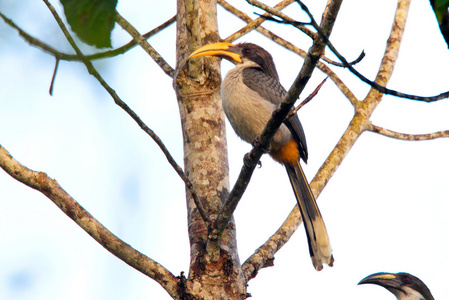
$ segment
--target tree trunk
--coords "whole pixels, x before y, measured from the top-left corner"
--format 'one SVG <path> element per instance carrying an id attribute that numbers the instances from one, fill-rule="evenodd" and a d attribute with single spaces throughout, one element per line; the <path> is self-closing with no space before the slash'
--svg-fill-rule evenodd
<path id="1" fill-rule="evenodd" d="M 174 81 L 181 118 L 184 143 L 184 161 L 185 171 L 195 187 L 196 192 L 208 215 L 213 221 L 229 193 L 229 181 L 225 121 L 220 94 L 221 77 L 219 63 L 216 58 L 208 58 L 185 62 L 188 54 L 202 45 L 219 41 L 216 13 L 216 1 L 178 0 L 177 17 L 177 67 Z M 188 278 L 183 286 L 185 299 L 246 299 L 246 288 L 243 283 L 237 250 L 235 225 L 233 220 L 229 223 L 222 237 L 214 238 L 209 235 L 207 225 L 201 217 L 188 189 L 186 193 L 188 216 L 188 226 L 190 245 L 190 266 Z"/>

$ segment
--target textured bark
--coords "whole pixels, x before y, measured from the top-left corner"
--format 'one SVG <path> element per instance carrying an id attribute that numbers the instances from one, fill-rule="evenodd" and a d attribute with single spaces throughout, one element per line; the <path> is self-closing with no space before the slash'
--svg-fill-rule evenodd
<path id="1" fill-rule="evenodd" d="M 218 60 L 214 58 L 199 59 L 186 62 L 187 55 L 201 45 L 219 41 L 216 17 L 216 1 L 205 1 L 179 0 L 177 16 L 177 65 L 174 83 L 180 111 L 184 143 L 184 159 L 185 171 L 195 187 L 199 197 L 211 219 L 215 218 L 229 192 L 228 164 L 225 125 L 225 118 L 223 113 L 219 89 L 221 78 Z M 188 215 L 188 226 L 191 258 L 189 274 L 184 286 L 185 299 L 242 299 L 246 297 L 246 292 L 241 275 L 241 268 L 237 252 L 235 227 L 233 220 L 229 224 L 223 235 L 219 237 L 210 236 L 207 225 L 201 217 L 191 197 L 190 192 L 186 191 Z"/>

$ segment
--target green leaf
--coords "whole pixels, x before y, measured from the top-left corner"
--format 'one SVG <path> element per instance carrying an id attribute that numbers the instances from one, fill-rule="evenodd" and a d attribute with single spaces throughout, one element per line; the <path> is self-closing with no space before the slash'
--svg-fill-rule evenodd
<path id="1" fill-rule="evenodd" d="M 114 27 L 115 21 L 115 8 L 117 4 L 117 0 L 60 0 L 60 1 L 64 8 L 64 12 L 68 23 L 70 24 L 72 31 L 76 33 L 81 40 L 90 45 L 96 46 L 98 48 L 111 47 L 111 32 Z"/>
<path id="2" fill-rule="evenodd" d="M 441 33 L 445 40 L 449 48 L 449 0 L 430 0 L 431 5 L 437 18 Z"/>
<path id="3" fill-rule="evenodd" d="M 431 1 L 432 7 L 438 20 L 439 24 L 441 24 L 443 19 L 444 15 L 447 14 L 449 5 L 449 0 L 433 0 L 435 1 Z"/>

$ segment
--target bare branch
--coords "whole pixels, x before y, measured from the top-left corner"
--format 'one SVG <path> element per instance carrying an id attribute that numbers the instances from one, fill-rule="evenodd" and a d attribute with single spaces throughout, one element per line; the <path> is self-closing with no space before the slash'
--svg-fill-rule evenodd
<path id="1" fill-rule="evenodd" d="M 225 9 L 246 22 L 248 24 L 242 28 L 234 33 L 227 37 L 224 41 L 228 42 L 232 42 L 248 33 L 256 28 L 258 30 L 261 23 L 263 23 L 266 19 L 262 16 L 254 20 L 249 17 L 244 13 L 228 3 L 224 0 L 218 0 L 218 3 Z M 283 9 L 295 1 L 296 0 L 284 0 L 276 5 L 275 9 L 279 10 Z M 305 27 L 302 27 L 302 31 L 306 34 L 312 37 L 316 35 L 314 32 Z"/>
<path id="2" fill-rule="evenodd" d="M 52 77 L 50 86 L 49 91 L 50 96 L 54 95 L 53 94 L 54 84 L 56 77 L 57 72 L 59 65 L 60 59 L 56 58 L 55 63 L 55 65 L 53 75 Z"/>
<path id="3" fill-rule="evenodd" d="M 327 183 L 337 170 L 345 157 L 349 152 L 362 133 L 369 129 L 371 125 L 370 117 L 382 98 L 382 94 L 373 88 L 376 93 L 369 93 L 367 97 L 356 106 L 356 112 L 348 127 L 340 139 L 337 144 L 318 171 L 310 185 L 316 197 L 323 189 Z M 384 57 L 378 72 L 378 77 L 383 79 L 382 83 L 386 85 L 391 77 L 398 56 L 399 48 L 401 44 L 408 12 L 411 0 L 399 0 L 395 14 L 392 27 L 385 51 Z"/>
<path id="4" fill-rule="evenodd" d="M 331 79 L 351 103 L 355 107 L 359 101 L 352 92 L 334 72 L 325 64 L 320 61 L 316 66 Z M 261 26 L 255 28 L 257 31 L 275 42 L 279 45 L 291 51 L 304 58 L 306 57 L 307 53 L 303 50 L 297 47 L 288 41 L 282 38 Z M 244 21 L 249 24 L 243 28 L 246 28 L 252 24 L 253 20 L 244 13 L 240 11 L 223 0 L 218 0 L 221 5 L 231 12 Z M 236 33 L 241 32 L 237 30 L 237 32 L 231 35 L 224 39 L 224 41 L 229 42 L 233 42 L 236 37 Z M 261 20 L 257 19 L 253 21 L 255 22 L 258 20 L 261 22 Z M 279 6 L 275 6 L 276 9 Z M 244 32 L 245 35 L 248 32 Z"/>
<path id="5" fill-rule="evenodd" d="M 19 27 L 10 19 L 5 16 L 0 12 L 0 16 L 8 25 L 17 30 L 20 36 L 27 42 L 31 45 L 37 47 L 46 52 L 52 55 L 56 58 L 61 60 L 72 61 L 80 61 L 80 58 L 75 54 L 69 54 L 61 52 L 55 49 L 49 45 L 30 35 L 23 30 Z M 130 42 L 120 47 L 115 49 L 93 54 L 85 56 L 89 60 L 93 60 L 117 56 L 118 55 L 123 54 L 137 45 L 136 41 L 132 40 Z M 146 40 L 169 26 L 175 22 L 177 16 L 173 16 L 173 17 L 157 27 L 143 35 Z"/>
<path id="6" fill-rule="evenodd" d="M 193 198 L 203 219 L 208 224 L 210 221 L 200 201 L 190 180 L 173 158 L 170 153 L 161 140 L 140 118 L 116 93 L 105 81 L 91 63 L 84 55 L 74 41 L 64 24 L 52 5 L 47 0 L 43 0 L 50 10 L 65 36 L 83 63 L 84 63 L 90 74 L 94 76 L 112 97 L 117 105 L 123 109 L 140 127 L 145 132 L 153 139 L 162 151 L 170 164 L 185 183 Z"/>
<path id="7" fill-rule="evenodd" d="M 277 19 L 269 15 L 265 14 L 264 15 L 256 14 L 258 15 L 266 20 L 272 21 L 278 23 L 293 25 L 290 21 L 288 21 L 281 19 Z M 331 60 L 323 55 L 321 59 L 330 64 L 341 67 L 345 67 L 345 64 Z M 358 57 L 353 61 L 348 63 L 351 65 L 354 65 L 360 62 L 365 56 L 365 52 L 363 50 Z M 308 25 L 313 25 L 310 23 L 306 23 L 295 21 L 294 24 L 303 26 Z M 266 5 L 261 3 L 259 4 L 263 7 L 266 7 Z M 271 11 L 275 12 L 275 9 Z M 315 34 L 312 35 L 315 36 Z"/>
<path id="8" fill-rule="evenodd" d="M 15 179 L 32 188 L 42 193 L 51 200 L 70 218 L 74 221 L 95 240 L 111 253 L 132 267 L 158 282 L 173 298 L 178 297 L 178 279 L 171 272 L 155 261 L 128 245 L 112 233 L 98 221 L 75 200 L 54 180 L 49 177 L 44 173 L 31 170 L 21 164 L 11 156 L 7 150 L 0 145 L 0 167 Z"/>
<path id="9" fill-rule="evenodd" d="M 382 93 L 413 100 L 427 102 L 431 102 L 444 99 L 449 97 L 449 91 L 433 96 L 428 96 L 428 97 L 413 95 L 404 93 L 386 88 L 385 86 L 379 84 L 375 81 L 372 81 L 360 73 L 348 62 L 344 56 L 339 53 L 319 26 L 314 19 L 313 16 L 304 4 L 300 0 L 296 0 L 300 5 L 302 9 L 306 12 L 311 20 L 310 23 L 317 31 L 321 39 L 326 43 L 329 48 L 338 58 L 343 64 L 343 66 L 347 68 L 355 75 L 361 80 L 377 90 Z M 307 23 L 302 22 L 294 21 L 289 17 L 255 0 L 246 0 L 249 2 L 261 8 L 268 8 L 267 12 L 268 11 L 281 18 L 283 23 L 286 23 L 298 28 L 298 24 L 302 26 Z"/>
<path id="10" fill-rule="evenodd" d="M 332 44 L 325 33 L 321 31 L 320 27 L 314 20 L 313 16 L 304 4 L 300 0 L 296 0 L 300 5 L 303 10 L 307 13 L 311 20 L 311 23 L 318 32 L 319 32 L 320 36 L 327 45 L 332 52 L 338 57 L 345 67 L 346 67 L 355 75 L 360 79 L 366 83 L 367 83 L 380 92 L 384 94 L 388 94 L 399 97 L 414 100 L 427 102 L 431 102 L 447 98 L 449 97 L 449 91 L 439 94 L 440 95 L 426 97 L 408 94 L 389 89 L 384 86 L 377 83 L 377 81 L 372 81 L 367 78 L 356 70 L 345 58 L 344 56 L 340 54 Z"/>
<path id="11" fill-rule="evenodd" d="M 290 238 L 302 222 L 302 217 L 296 205 L 295 206 L 287 218 L 277 231 L 261 246 L 242 264 L 242 271 L 245 282 L 247 282 L 256 276 L 260 269 L 273 265 L 272 262 L 277 251 L 281 249 Z"/>
<path id="12" fill-rule="evenodd" d="M 351 65 L 355 65 L 362 61 L 365 56 L 366 55 L 364 51 L 362 51 L 359 56 L 354 60 L 348 63 Z M 321 58 L 328 63 L 339 67 L 345 67 L 343 63 L 338 62 L 331 60 L 328 58 L 324 56 Z"/>
<path id="13" fill-rule="evenodd" d="M 162 57 L 148 42 L 137 30 L 135 27 L 134 27 L 127 21 L 116 11 L 117 16 L 116 22 L 126 31 L 130 34 L 133 38 L 153 59 L 161 68 L 167 75 L 173 78 L 174 74 L 174 70 Z"/>
<path id="14" fill-rule="evenodd" d="M 304 100 L 295 108 L 287 115 L 286 119 L 290 118 L 291 117 L 296 114 L 299 110 L 300 109 L 314 98 L 317 94 L 326 81 L 328 77 L 326 77 L 315 89 L 312 93 L 307 96 L 305 100 Z"/>
<path id="15" fill-rule="evenodd" d="M 49 53 L 59 58 L 62 54 L 62 53 L 56 50 L 47 44 L 35 38 L 28 34 L 14 23 L 11 19 L 8 18 L 0 12 L 0 16 L 4 21 L 6 23 L 11 27 L 17 30 L 20 36 L 31 45 L 39 48 L 44 51 Z"/>
<path id="16" fill-rule="evenodd" d="M 256 0 L 246 0 L 248 3 L 261 9 L 269 13 L 277 16 L 281 18 L 290 22 L 296 22 L 293 26 L 302 31 L 308 35 L 314 40 L 317 38 L 317 34 L 309 30 L 305 25 L 310 25 L 307 23 L 303 23 L 297 22 L 293 19 L 281 12 L 276 8 L 273 8 L 267 5 Z"/>
<path id="17" fill-rule="evenodd" d="M 449 137 L 449 130 L 440 131 L 431 133 L 423 134 L 409 134 L 396 132 L 379 126 L 373 125 L 368 129 L 371 131 L 391 138 L 410 141 L 416 141 L 429 140 L 446 137 Z"/>

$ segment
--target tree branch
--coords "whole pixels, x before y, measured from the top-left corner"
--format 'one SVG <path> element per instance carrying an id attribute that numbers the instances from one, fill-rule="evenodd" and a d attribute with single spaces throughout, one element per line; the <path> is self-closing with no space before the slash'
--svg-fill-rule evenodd
<path id="1" fill-rule="evenodd" d="M 49 91 L 49 93 L 52 97 L 53 93 L 54 85 L 56 77 L 57 72 L 59 65 L 60 60 L 57 58 L 56 57 L 55 64 L 53 75 L 51 81 Z"/>
<path id="2" fill-rule="evenodd" d="M 269 7 L 269 12 L 277 16 L 282 19 L 281 21 L 274 19 L 270 19 L 277 22 L 289 24 L 297 28 L 298 28 L 298 25 L 303 26 L 306 24 L 311 25 L 316 29 L 319 34 L 320 38 L 326 43 L 329 48 L 338 58 L 342 62 L 343 66 L 347 68 L 355 75 L 361 80 L 377 90 L 382 93 L 413 100 L 427 102 L 431 102 L 447 98 L 449 97 L 449 91 L 438 94 L 439 95 L 425 97 L 423 96 L 412 95 L 389 89 L 384 86 L 379 84 L 375 81 L 370 80 L 355 69 L 352 64 L 348 62 L 344 56 L 339 53 L 319 26 L 314 19 L 313 16 L 308 9 L 300 0 L 296 0 L 304 11 L 306 12 L 311 20 L 310 22 L 304 22 L 294 21 L 289 17 Z M 247 1 L 261 8 L 266 8 L 267 6 L 255 0 L 247 0 Z"/>
<path id="3" fill-rule="evenodd" d="M 366 54 L 363 50 L 358 57 L 354 60 L 348 63 L 351 65 L 355 65 L 362 61 Z M 321 58 L 328 63 L 339 67 L 344 67 L 346 66 L 342 63 L 334 61 L 324 56 L 324 57 Z"/>
<path id="4" fill-rule="evenodd" d="M 358 100 L 352 92 L 343 82 L 327 65 L 320 61 L 319 60 L 317 67 L 330 78 L 351 103 L 355 107 L 357 104 Z M 307 56 L 307 52 L 297 47 L 288 41 L 261 26 L 255 28 L 258 32 L 262 34 L 284 48 L 291 51 L 304 58 Z M 249 24 L 241 29 L 248 27 L 252 27 L 252 22 L 262 22 L 260 19 L 253 20 L 247 15 L 241 11 L 240 11 L 223 0 L 218 0 L 220 4 L 226 9 L 244 21 Z M 235 34 L 241 31 L 237 31 L 237 32 L 231 35 L 224 39 L 225 42 L 233 42 L 237 38 L 242 37 Z M 244 35 L 248 32 L 242 31 Z M 275 8 L 279 8 L 276 5 Z"/>
<path id="5" fill-rule="evenodd" d="M 196 204 L 203 219 L 206 223 L 210 222 L 208 217 L 200 201 L 190 180 L 183 171 L 182 169 L 176 162 L 161 140 L 140 118 L 116 93 L 105 81 L 94 67 L 92 63 L 85 57 L 74 41 L 61 19 L 52 5 L 47 0 L 43 0 L 47 5 L 71 46 L 72 46 L 82 62 L 84 63 L 90 74 L 94 76 L 112 97 L 117 105 L 123 109 L 140 127 L 145 132 L 153 139 L 162 151 L 170 164 L 184 182 L 189 190 Z"/>
<path id="6" fill-rule="evenodd" d="M 260 269 L 271 265 L 277 251 L 281 249 L 290 238 L 302 222 L 302 217 L 296 204 L 287 218 L 278 230 L 261 246 L 242 264 L 242 271 L 245 282 L 247 282 L 256 276 Z"/>
<path id="7" fill-rule="evenodd" d="M 318 171 L 310 185 L 316 197 L 323 190 L 327 183 L 337 170 L 345 157 L 347 155 L 363 132 L 370 129 L 371 124 L 370 117 L 382 98 L 382 94 L 373 88 L 373 92 L 370 91 L 365 99 L 359 102 L 356 108 L 356 112 L 348 127 L 339 141 Z M 408 12 L 411 0 L 399 0 L 395 14 L 392 27 L 383 58 L 376 77 L 383 85 L 387 84 L 393 72 L 395 63 L 396 63 L 405 27 Z"/>
<path id="8" fill-rule="evenodd" d="M 305 25 L 309 25 L 308 24 L 297 22 L 293 19 L 281 12 L 276 8 L 273 8 L 263 3 L 256 0 L 246 0 L 248 3 L 252 5 L 260 8 L 268 13 L 276 15 L 285 20 L 291 21 L 292 22 L 296 22 L 293 26 L 302 31 L 308 35 L 314 40 L 318 37 L 317 33 L 314 32 L 309 30 Z"/>
<path id="9" fill-rule="evenodd" d="M 449 130 L 440 131 L 431 133 L 423 134 L 408 134 L 396 132 L 379 126 L 373 125 L 368 129 L 371 131 L 382 135 L 388 137 L 396 139 L 411 141 L 416 141 L 429 140 L 446 137 L 449 137 Z"/>
<path id="10" fill-rule="evenodd" d="M 287 119 L 288 119 L 297 113 L 302 107 L 308 103 L 317 95 L 319 91 L 326 81 L 327 80 L 327 76 L 315 89 L 312 93 L 307 96 L 299 105 L 289 112 L 289 113 L 286 118 Z"/>
<path id="11" fill-rule="evenodd" d="M 77 54 L 69 54 L 61 52 L 55 49 L 49 45 L 30 35 L 23 30 L 15 24 L 12 20 L 8 18 L 0 12 L 0 17 L 11 27 L 17 30 L 20 36 L 27 42 L 32 46 L 35 46 L 48 53 L 60 60 L 73 61 L 81 61 Z M 118 48 L 85 56 L 88 60 L 93 60 L 112 57 L 125 53 L 137 45 L 136 40 L 132 40 L 124 45 Z M 157 27 L 143 35 L 146 40 L 169 26 L 175 22 L 177 16 L 173 16 L 173 17 Z"/>
<path id="12" fill-rule="evenodd" d="M 9 152 L 0 145 L 0 167 L 12 177 L 26 185 L 42 193 L 61 209 L 65 214 L 75 222 L 95 240 L 111 253 L 132 267 L 158 282 L 173 298 L 178 297 L 178 279 L 171 272 L 155 261 L 128 245 L 112 233 L 98 221 L 75 200 L 54 180 L 49 177 L 44 173 L 31 170 L 21 164 L 11 156 Z"/>
<path id="13" fill-rule="evenodd" d="M 382 94 L 375 90 L 378 93 L 371 93 L 361 102 L 356 105 L 356 112 L 344 134 L 318 171 L 314 178 L 310 184 L 312 191 L 317 198 L 335 172 L 341 164 L 343 160 L 362 133 L 370 128 L 371 124 L 369 118 L 379 102 L 381 98 Z M 296 206 L 295 206 L 287 218 L 278 230 L 259 248 L 255 252 L 242 266 L 245 278 L 249 280 L 255 276 L 259 270 L 265 266 L 265 262 L 273 259 L 275 254 L 289 239 L 300 223 L 298 219 L 300 215 Z M 378 72 L 378 78 L 382 77 L 382 83 L 386 84 L 390 78 L 393 71 L 393 67 L 396 61 L 399 47 L 401 43 L 409 6 L 411 0 L 399 0 L 389 40 L 388 40 L 383 60 Z"/>
<path id="14" fill-rule="evenodd" d="M 225 40 L 226 42 L 230 42 L 234 41 L 255 29 L 258 29 L 261 23 L 265 22 L 265 16 L 268 16 L 268 14 L 265 14 L 254 20 L 250 18 L 244 13 L 239 10 L 224 0 L 218 0 L 217 2 L 225 9 L 236 16 L 245 21 L 248 24 L 242 28 L 229 36 Z M 293 3 L 296 0 L 284 0 L 276 5 L 274 9 L 281 10 Z M 301 30 L 305 33 L 313 38 L 316 34 L 312 31 L 302 25 Z"/>
<path id="15" fill-rule="evenodd" d="M 173 78 L 174 74 L 174 70 L 162 57 L 148 42 L 138 31 L 135 27 L 134 27 L 117 12 L 116 11 L 117 16 L 116 17 L 116 22 L 126 31 L 132 36 L 135 42 L 141 46 L 160 67 L 167 75 Z"/>

